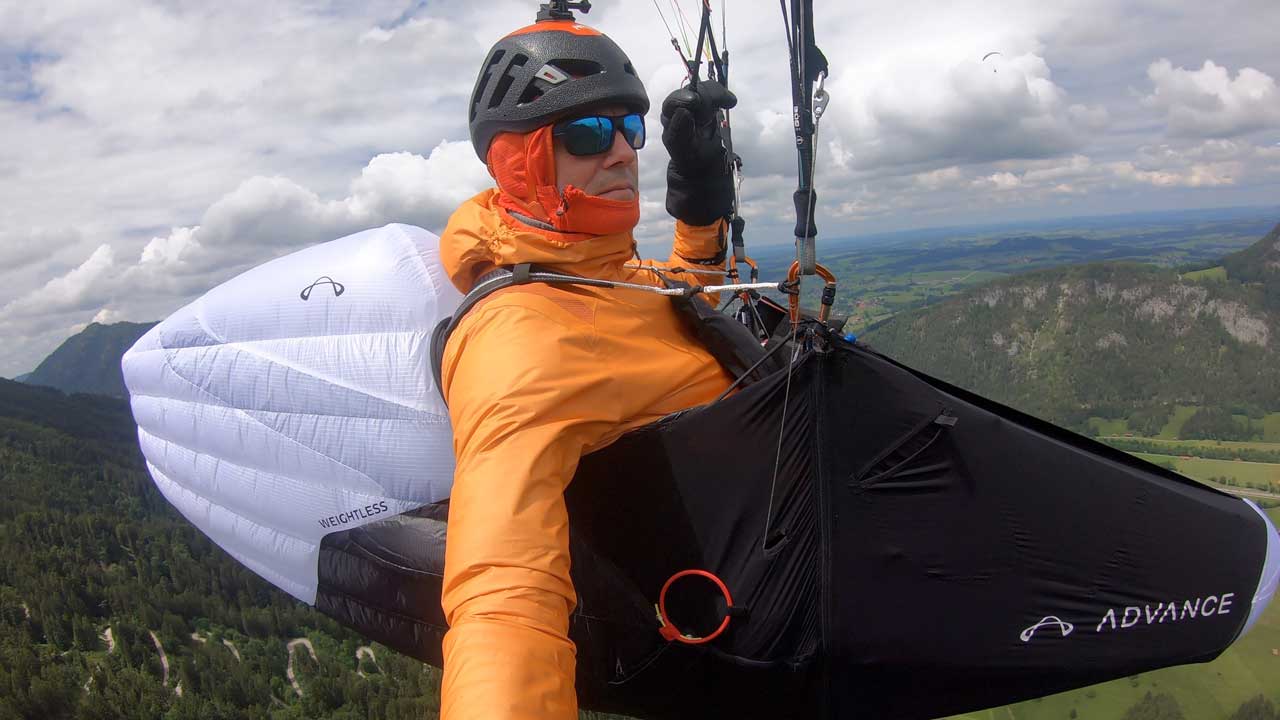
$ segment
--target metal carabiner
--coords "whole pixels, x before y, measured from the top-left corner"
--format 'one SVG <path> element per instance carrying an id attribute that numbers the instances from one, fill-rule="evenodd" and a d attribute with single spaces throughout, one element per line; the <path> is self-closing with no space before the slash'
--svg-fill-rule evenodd
<path id="1" fill-rule="evenodd" d="M 824 82 L 827 76 L 827 71 L 822 71 L 818 77 L 818 84 L 814 95 L 813 104 L 813 113 L 816 127 L 825 111 L 830 99 L 830 95 L 825 91 Z"/>
<path id="2" fill-rule="evenodd" d="M 819 311 L 819 320 L 824 323 L 828 322 L 834 302 L 837 285 L 837 278 L 830 270 L 820 264 L 815 264 L 815 271 L 825 282 L 821 297 L 821 303 Z M 790 319 L 793 327 L 799 324 L 800 318 L 800 298 L 797 286 L 797 291 L 789 294 L 789 303 Z M 786 284 L 798 284 L 801 271 L 801 264 L 797 261 L 792 263 L 788 271 Z"/>

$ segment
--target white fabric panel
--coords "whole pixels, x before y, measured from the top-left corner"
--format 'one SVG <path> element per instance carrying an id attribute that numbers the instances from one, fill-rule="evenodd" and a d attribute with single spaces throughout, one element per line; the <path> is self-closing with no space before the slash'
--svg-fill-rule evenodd
<path id="1" fill-rule="evenodd" d="M 1280 533 L 1265 512 L 1252 500 L 1244 499 L 1262 518 L 1267 536 L 1266 551 L 1258 586 L 1251 604 L 1250 614 L 1241 634 L 1247 633 L 1258 621 L 1280 588 Z"/>
<path id="2" fill-rule="evenodd" d="M 439 264 L 438 237 L 418 227 L 393 224 L 318 245 L 264 264 L 218 286 L 154 327 L 125 354 L 122 364 L 142 449 L 158 487 L 183 515 L 237 559 L 274 584 L 310 604 L 315 599 L 318 550 L 323 535 L 388 517 L 448 497 L 453 475 L 452 435 L 446 407 L 434 385 L 430 365 L 430 334 L 438 322 L 452 313 L 462 299 Z"/>
<path id="3" fill-rule="evenodd" d="M 170 479 L 149 462 L 151 474 L 162 494 L 189 520 L 237 560 L 273 584 L 309 604 L 314 604 L 316 588 L 315 577 L 319 546 L 253 523 L 227 508 L 218 506 Z"/>

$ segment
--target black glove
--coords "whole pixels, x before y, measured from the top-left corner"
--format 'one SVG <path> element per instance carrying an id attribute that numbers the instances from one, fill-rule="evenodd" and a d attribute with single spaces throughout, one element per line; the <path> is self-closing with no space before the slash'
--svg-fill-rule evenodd
<path id="1" fill-rule="evenodd" d="M 712 80 L 701 80 L 695 90 L 686 87 L 675 90 L 663 102 L 661 118 L 663 126 L 662 140 L 670 155 L 666 209 L 674 217 L 696 227 L 708 225 L 732 213 L 734 200 L 734 188 L 731 167 L 723 142 L 718 115 L 720 110 L 734 108 L 738 99 L 721 84 Z"/>

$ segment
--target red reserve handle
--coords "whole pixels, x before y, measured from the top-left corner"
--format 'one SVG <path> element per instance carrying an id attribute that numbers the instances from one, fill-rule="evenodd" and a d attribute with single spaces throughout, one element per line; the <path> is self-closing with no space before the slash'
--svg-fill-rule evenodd
<path id="1" fill-rule="evenodd" d="M 730 621 L 730 610 L 734 607 L 730 592 L 725 583 L 712 573 L 698 569 L 687 569 L 674 574 L 664 584 L 660 592 L 658 603 L 655 607 L 661 636 L 668 641 L 676 641 L 688 644 L 703 644 L 714 640 L 726 630 Z M 716 585 L 726 601 L 726 614 L 719 626 L 710 634 L 704 637 L 698 637 L 682 633 L 668 617 L 665 604 L 667 592 L 675 581 L 688 576 L 698 576 L 708 579 Z"/>

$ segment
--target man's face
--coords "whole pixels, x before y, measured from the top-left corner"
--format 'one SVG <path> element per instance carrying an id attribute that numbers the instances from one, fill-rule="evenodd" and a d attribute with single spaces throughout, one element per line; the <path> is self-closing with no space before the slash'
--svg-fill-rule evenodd
<path id="1" fill-rule="evenodd" d="M 638 197 L 638 160 L 636 150 L 631 147 L 623 137 L 620 130 L 615 130 L 613 144 L 608 151 L 596 155 L 576 156 L 569 153 L 559 138 L 555 139 L 554 148 L 555 170 L 558 189 L 562 194 L 567 185 L 573 185 L 589 195 L 598 196 L 613 200 L 630 201 Z M 602 115 L 616 116 L 625 114 L 627 110 L 620 106 L 610 106 L 597 111 Z"/>

